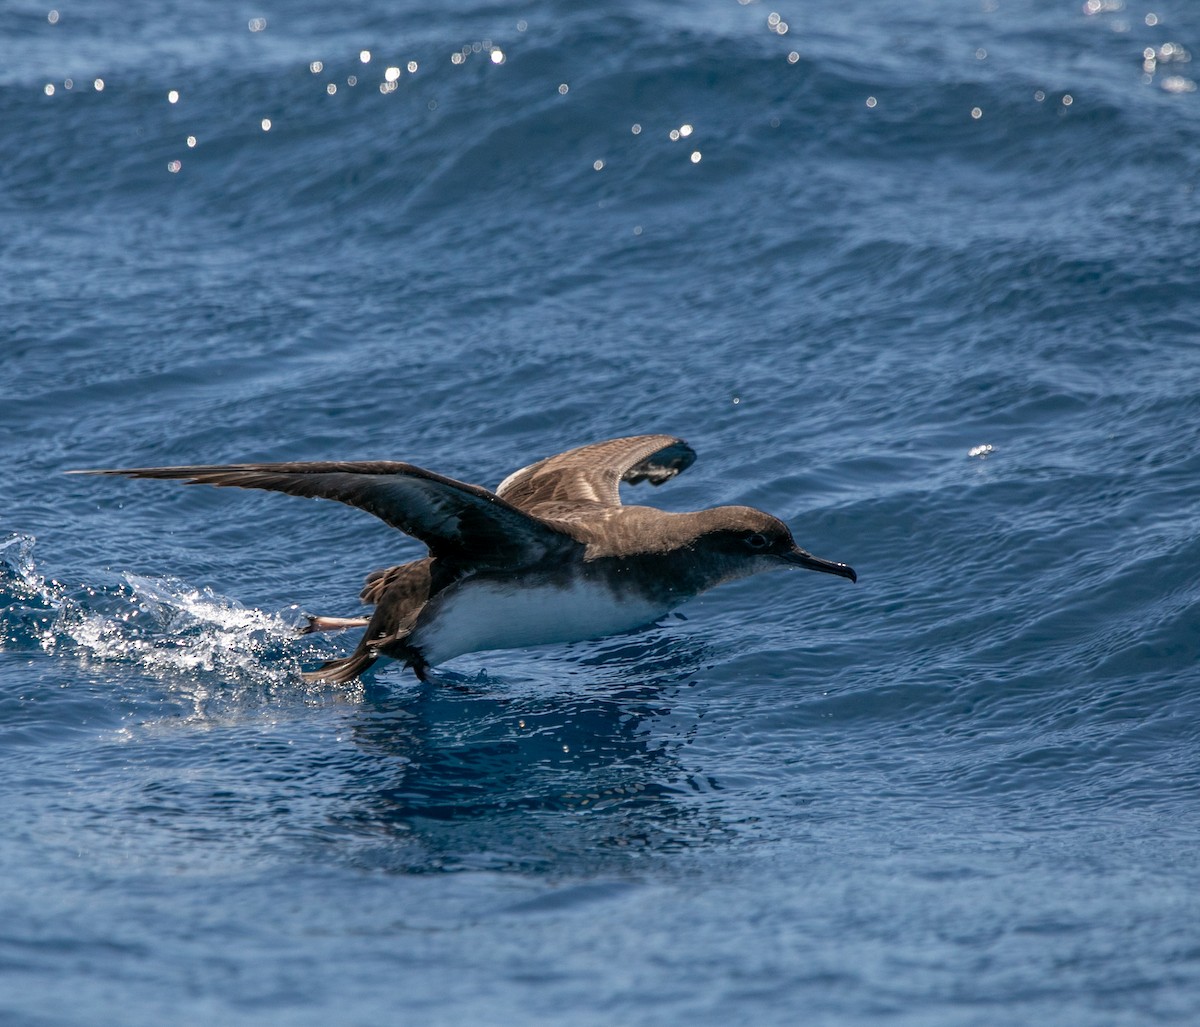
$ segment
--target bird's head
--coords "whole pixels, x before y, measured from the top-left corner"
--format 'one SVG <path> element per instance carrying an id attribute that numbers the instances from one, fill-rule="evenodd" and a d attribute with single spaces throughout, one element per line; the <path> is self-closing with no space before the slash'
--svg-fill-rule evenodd
<path id="1" fill-rule="evenodd" d="M 730 576 L 741 577 L 784 566 L 792 566 L 836 575 L 857 581 L 856 571 L 846 564 L 816 557 L 797 545 L 787 525 L 779 519 L 762 511 L 747 507 L 732 506 L 716 508 L 705 512 L 706 524 L 694 544 L 697 550 L 724 557 L 732 572 Z"/>

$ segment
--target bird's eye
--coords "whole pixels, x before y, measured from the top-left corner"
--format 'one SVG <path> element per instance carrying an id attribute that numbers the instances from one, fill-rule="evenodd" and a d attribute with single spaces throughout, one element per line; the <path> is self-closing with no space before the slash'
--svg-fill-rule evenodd
<path id="1" fill-rule="evenodd" d="M 745 543 L 751 548 L 757 550 L 765 549 L 769 545 L 769 541 L 765 535 L 756 532 L 748 535 L 745 539 Z"/>

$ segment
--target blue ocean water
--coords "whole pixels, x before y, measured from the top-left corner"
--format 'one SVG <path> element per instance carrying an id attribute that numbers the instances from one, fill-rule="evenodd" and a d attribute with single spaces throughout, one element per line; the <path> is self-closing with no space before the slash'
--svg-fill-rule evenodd
<path id="1" fill-rule="evenodd" d="M 538 4 L 135 4 L 8 4 L 0 15 L 0 744 L 0 1020 L 14 1024 L 1112 1024 L 1195 1023 L 1200 1016 L 1200 203 L 1200 7 L 1177 0 L 968 0 Z M 356 510 L 281 496 L 64 476 L 67 468 L 298 459 L 399 458 L 489 486 L 532 459 L 608 436 L 677 432 L 701 452 L 688 474 L 637 499 L 677 510 L 741 501 L 784 516 L 805 548 L 856 567 L 859 584 L 801 573 L 761 577 L 711 592 L 656 629 L 590 644 L 464 656 L 426 686 L 394 663 L 349 686 L 305 685 L 298 671 L 346 650 L 354 639 L 296 635 L 303 613 L 352 614 L 365 572 L 417 554 L 419 546 Z"/>

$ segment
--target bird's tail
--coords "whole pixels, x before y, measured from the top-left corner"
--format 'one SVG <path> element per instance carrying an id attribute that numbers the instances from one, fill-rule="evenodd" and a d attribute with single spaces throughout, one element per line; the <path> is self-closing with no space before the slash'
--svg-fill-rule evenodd
<path id="1" fill-rule="evenodd" d="M 377 661 L 379 655 L 375 650 L 365 647 L 361 647 L 348 657 L 327 661 L 314 671 L 304 672 L 302 676 L 308 682 L 341 683 L 349 682 L 363 673 Z"/>

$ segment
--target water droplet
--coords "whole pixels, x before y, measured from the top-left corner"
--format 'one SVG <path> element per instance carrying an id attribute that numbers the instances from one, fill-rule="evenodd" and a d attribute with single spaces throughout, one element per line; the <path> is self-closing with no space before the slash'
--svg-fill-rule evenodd
<path id="1" fill-rule="evenodd" d="M 498 48 L 494 48 L 490 54 L 490 59 L 492 63 L 497 65 L 505 63 L 506 58 L 504 52 Z"/>
<path id="2" fill-rule="evenodd" d="M 268 118 L 263 118 L 261 121 L 261 128 L 263 132 L 267 132 L 271 130 L 272 126 L 272 121 Z"/>
<path id="3" fill-rule="evenodd" d="M 973 107 L 970 113 L 973 119 L 978 120 L 983 117 L 983 110 L 979 107 Z"/>
<path id="4" fill-rule="evenodd" d="M 700 151 L 693 151 L 690 156 L 691 163 L 696 164 L 700 162 L 702 158 L 702 155 Z"/>
<path id="5" fill-rule="evenodd" d="M 318 74 L 322 72 L 324 67 L 323 62 L 319 60 L 315 60 L 309 63 L 309 69 L 312 74 Z"/>
<path id="6" fill-rule="evenodd" d="M 180 160 L 170 160 L 167 165 L 167 170 L 173 174 L 177 173 L 181 170 L 182 164 Z"/>
<path id="7" fill-rule="evenodd" d="M 566 95 L 569 90 L 569 85 L 565 82 L 558 85 L 558 93 L 561 95 Z"/>
<path id="8" fill-rule="evenodd" d="M 167 95 L 168 102 L 172 104 L 176 104 L 181 96 L 177 90 L 170 90 Z"/>
<path id="9" fill-rule="evenodd" d="M 360 62 L 365 64 L 370 62 L 372 57 L 371 52 L 366 49 L 362 49 L 359 54 L 359 58 Z"/>

